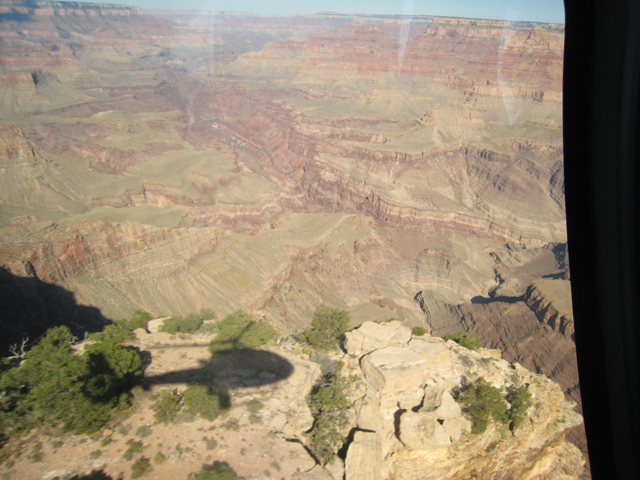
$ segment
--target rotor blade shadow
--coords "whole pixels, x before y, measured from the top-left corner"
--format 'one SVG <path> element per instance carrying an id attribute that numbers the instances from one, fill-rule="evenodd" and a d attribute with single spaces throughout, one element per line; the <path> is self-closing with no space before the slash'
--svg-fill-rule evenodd
<path id="1" fill-rule="evenodd" d="M 230 348 L 232 349 L 214 353 L 209 360 L 200 362 L 200 367 L 178 370 L 145 377 L 142 383 L 142 388 L 149 389 L 157 385 L 182 383 L 204 385 L 212 389 L 210 393 L 219 394 L 229 402 L 229 391 L 238 389 L 259 387 L 279 382 L 289 377 L 294 372 L 294 366 L 285 358 L 273 352 L 267 350 L 244 348 Z"/>

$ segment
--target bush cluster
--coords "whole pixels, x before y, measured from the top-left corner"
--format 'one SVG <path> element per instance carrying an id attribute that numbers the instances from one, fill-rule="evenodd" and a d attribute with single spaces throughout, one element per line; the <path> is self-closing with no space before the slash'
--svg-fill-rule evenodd
<path id="1" fill-rule="evenodd" d="M 351 319 L 349 312 L 325 305 L 321 305 L 315 310 L 312 321 L 311 326 L 302 333 L 308 344 L 319 350 L 325 351 L 339 348 L 341 340 L 349 328 Z"/>
<path id="2" fill-rule="evenodd" d="M 346 412 L 349 406 L 344 390 L 346 381 L 340 374 L 323 376 L 319 383 L 315 385 L 307 398 L 307 402 L 314 418 L 314 422 L 311 433 L 311 450 L 323 464 L 327 464 L 344 444 L 347 438 L 340 432 L 348 423 Z"/>
<path id="3" fill-rule="evenodd" d="M 476 350 L 482 347 L 477 336 L 470 334 L 466 332 L 458 332 L 456 333 L 450 333 L 445 335 L 444 340 L 446 341 L 451 340 L 466 348 L 470 350 Z"/>
<path id="4" fill-rule="evenodd" d="M 210 421 L 215 420 L 228 406 L 226 401 L 224 400 L 225 396 L 224 392 L 214 382 L 207 385 L 199 384 L 192 384 L 187 387 L 183 394 L 183 402 L 190 412 L 200 415 Z"/>
<path id="5" fill-rule="evenodd" d="M 260 322 L 254 321 L 251 315 L 239 310 L 226 316 L 222 321 L 218 322 L 219 333 L 211 343 L 209 348 L 212 353 L 221 352 L 236 349 L 251 349 L 260 347 L 276 339 L 278 335 L 275 329 L 265 322 Z"/>
<path id="6" fill-rule="evenodd" d="M 140 457 L 132 466 L 132 473 L 131 478 L 133 479 L 138 478 L 142 476 L 152 470 L 152 467 L 149 459 L 144 457 Z"/>
<path id="7" fill-rule="evenodd" d="M 463 409 L 472 422 L 472 433 L 481 433 L 487 430 L 490 418 L 505 425 L 510 423 L 510 427 L 513 431 L 520 426 L 526 417 L 527 410 L 531 405 L 529 401 L 531 395 L 525 386 L 511 388 L 506 395 L 499 389 L 488 384 L 483 377 L 479 377 L 471 387 L 461 392 L 456 400 L 463 405 Z"/>
<path id="8" fill-rule="evenodd" d="M 135 338 L 134 337 L 133 331 L 138 328 L 148 329 L 148 323 L 152 318 L 150 314 L 144 311 L 136 310 L 130 320 L 125 319 L 117 320 L 115 323 L 107 325 L 101 332 L 97 332 L 89 335 L 89 338 L 97 342 L 102 342 L 106 341 L 116 343 L 120 343 L 126 340 Z"/>
<path id="9" fill-rule="evenodd" d="M 111 337 L 88 346 L 82 356 L 73 352 L 72 345 L 75 339 L 67 327 L 62 326 L 50 329 L 40 342 L 29 351 L 21 365 L 3 372 L 0 382 L 0 433 L 11 436 L 38 426 L 60 427 L 64 430 L 76 433 L 90 433 L 99 430 L 109 419 L 114 409 L 123 409 L 130 406 L 131 398 L 130 390 L 143 377 L 145 368 L 138 352 L 117 344 Z"/>
<path id="10" fill-rule="evenodd" d="M 199 313 L 191 313 L 184 317 L 178 316 L 172 316 L 164 321 L 159 331 L 161 331 L 173 334 L 179 333 L 186 334 L 190 334 L 195 333 L 202 328 L 204 321 L 218 319 L 215 311 L 208 309 L 201 309 Z"/>
<path id="11" fill-rule="evenodd" d="M 182 400 L 182 395 L 177 390 L 171 391 L 163 390 L 152 406 L 154 413 L 154 418 L 157 423 L 164 423 L 166 424 L 174 420 L 181 408 Z"/>
<path id="12" fill-rule="evenodd" d="M 524 385 L 517 388 L 512 388 L 507 394 L 506 399 L 511 406 L 508 414 L 511 421 L 511 428 L 512 430 L 519 427 L 526 418 L 527 414 L 527 411 L 531 405 L 530 398 L 531 400 L 531 394 Z"/>
<path id="13" fill-rule="evenodd" d="M 243 480 L 243 477 L 238 477 L 234 470 L 229 465 L 227 462 L 216 461 L 211 465 L 203 465 L 202 469 L 194 476 L 195 480 Z"/>
<path id="14" fill-rule="evenodd" d="M 412 334 L 415 336 L 424 336 L 426 333 L 426 331 L 424 327 L 417 326 L 412 329 Z"/>

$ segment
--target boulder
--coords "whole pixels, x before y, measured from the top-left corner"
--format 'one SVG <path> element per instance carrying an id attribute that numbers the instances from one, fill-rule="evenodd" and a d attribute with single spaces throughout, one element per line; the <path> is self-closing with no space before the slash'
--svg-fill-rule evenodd
<path id="1" fill-rule="evenodd" d="M 463 417 L 456 418 L 450 418 L 443 421 L 442 426 L 449 436 L 450 436 L 453 443 L 457 442 L 460 438 L 463 432 L 470 433 L 472 425 L 471 421 Z"/>
<path id="2" fill-rule="evenodd" d="M 379 411 L 379 406 L 377 402 L 369 396 L 365 396 L 356 401 L 354 406 L 356 414 L 356 423 L 359 428 L 364 430 L 379 431 L 384 425 L 384 420 Z"/>
<path id="3" fill-rule="evenodd" d="M 290 442 L 288 446 L 290 453 L 292 459 L 295 460 L 297 466 L 301 472 L 309 472 L 316 469 L 315 468 L 317 465 L 315 461 L 309 454 L 302 443 L 298 442 Z"/>
<path id="4" fill-rule="evenodd" d="M 408 411 L 401 415 L 400 424 L 400 439 L 407 448 L 414 450 L 426 450 L 440 448 L 448 446 L 452 443 L 451 436 L 440 423 L 436 417 L 430 414 L 426 413 Z"/>
<path id="5" fill-rule="evenodd" d="M 133 333 L 135 335 L 136 339 L 141 340 L 147 337 L 148 333 L 145 329 L 141 328 L 138 328 L 134 330 Z"/>
<path id="6" fill-rule="evenodd" d="M 375 350 L 391 346 L 404 346 L 411 340 L 411 330 L 398 321 L 387 322 L 380 324 L 372 322 L 365 322 L 358 328 L 346 334 L 344 345 L 348 353 L 353 355 L 360 356 Z"/>
<path id="7" fill-rule="evenodd" d="M 412 391 L 422 386 L 426 364 L 426 359 L 412 350 L 402 347 L 388 347 L 371 352 L 361 360 L 361 367 L 366 380 L 373 388 L 379 392 L 383 390 L 393 391 L 396 395 L 402 392 Z"/>
<path id="8" fill-rule="evenodd" d="M 430 377 L 445 377 L 449 375 L 455 375 L 451 369 L 451 353 L 442 340 L 431 337 L 413 337 L 408 345 L 411 350 L 422 357 L 426 360 L 425 367 L 425 372 Z"/>
<path id="9" fill-rule="evenodd" d="M 343 480 L 345 473 L 345 467 L 344 462 L 339 456 L 334 456 L 332 460 L 325 465 L 325 470 L 332 476 L 333 480 Z"/>
<path id="10" fill-rule="evenodd" d="M 353 440 L 347 451 L 345 466 L 346 480 L 381 480 L 381 469 L 382 463 L 381 452 L 382 444 L 380 434 L 373 432 L 356 431 Z"/>
<path id="11" fill-rule="evenodd" d="M 147 325 L 148 331 L 151 333 L 156 333 L 160 332 L 160 330 L 165 320 L 169 318 L 170 317 L 162 317 L 164 318 L 153 319 L 155 320 L 150 320 Z"/>
<path id="12" fill-rule="evenodd" d="M 302 480 L 334 480 L 333 476 L 323 468 L 319 465 L 315 465 L 312 469 L 302 474 L 299 478 Z"/>
<path id="13" fill-rule="evenodd" d="M 449 392 L 432 386 L 427 386 L 425 389 L 425 393 L 423 401 L 423 405 L 420 410 L 422 412 L 428 412 L 440 420 L 459 417 L 462 415 L 462 410 L 460 406 L 453 398 Z"/>

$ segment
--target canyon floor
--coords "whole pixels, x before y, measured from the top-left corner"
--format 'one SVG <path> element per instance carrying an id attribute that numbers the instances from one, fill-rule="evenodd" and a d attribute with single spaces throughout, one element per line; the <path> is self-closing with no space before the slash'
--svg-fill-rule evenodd
<path id="1" fill-rule="evenodd" d="M 0 5 L 0 272 L 3 280 L 1 306 L 10 322 L 3 326 L 3 349 L 27 336 L 37 339 L 48 325 L 68 324 L 78 336 L 142 308 L 156 317 L 213 308 L 221 317 L 240 308 L 269 322 L 283 335 L 306 328 L 316 307 L 323 303 L 350 310 L 354 327 L 365 321 L 400 317 L 437 335 L 462 329 L 478 335 L 485 347 L 500 349 L 506 359 L 553 378 L 579 407 L 580 395 L 574 344 L 564 206 L 562 123 L 563 25 L 450 18 L 323 14 L 283 18 L 233 14 L 155 11 L 100 4 L 34 4 L 11 0 Z M 584 433 L 578 428 L 571 433 L 571 439 L 586 453 Z M 190 452 L 207 458 L 202 442 Z"/>

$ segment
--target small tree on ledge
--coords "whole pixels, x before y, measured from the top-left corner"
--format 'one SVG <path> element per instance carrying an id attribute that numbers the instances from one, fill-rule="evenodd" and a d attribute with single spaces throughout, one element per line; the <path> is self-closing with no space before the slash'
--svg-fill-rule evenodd
<path id="1" fill-rule="evenodd" d="M 320 350 L 328 350 L 340 348 L 340 340 L 348 330 L 350 323 L 350 315 L 347 311 L 335 308 L 325 305 L 320 305 L 314 313 L 311 328 L 306 329 L 303 333 L 309 345 Z"/>

